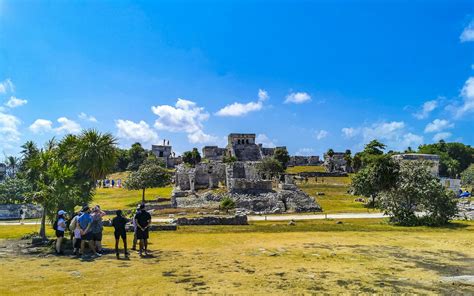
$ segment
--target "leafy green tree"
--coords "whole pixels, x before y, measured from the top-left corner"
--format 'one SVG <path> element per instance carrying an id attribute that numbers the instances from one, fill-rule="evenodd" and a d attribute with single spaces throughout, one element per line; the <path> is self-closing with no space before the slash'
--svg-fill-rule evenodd
<path id="1" fill-rule="evenodd" d="M 277 147 L 274 152 L 273 158 L 279 162 L 284 169 L 286 169 L 290 159 L 287 149 L 281 147 Z"/>
<path id="2" fill-rule="evenodd" d="M 351 187 L 354 194 L 372 198 L 368 206 L 375 207 L 380 192 L 388 190 L 394 186 L 397 180 L 399 167 L 399 163 L 391 159 L 391 157 L 387 155 L 379 157 L 374 161 L 370 163 L 365 167 L 359 170 L 352 179 Z"/>
<path id="3" fill-rule="evenodd" d="M 279 161 L 273 158 L 264 158 L 263 160 L 256 165 L 256 169 L 259 174 L 266 177 L 271 179 L 272 178 L 276 176 L 277 176 L 285 171 L 285 169 Z"/>
<path id="4" fill-rule="evenodd" d="M 129 162 L 127 169 L 127 170 L 136 171 L 145 160 L 147 157 L 147 153 L 140 143 L 137 142 L 132 145 L 128 152 Z"/>
<path id="5" fill-rule="evenodd" d="M 223 158 L 223 163 L 232 163 L 238 160 L 237 159 L 237 158 L 233 156 L 226 156 L 226 154 Z"/>
<path id="6" fill-rule="evenodd" d="M 182 158 L 184 163 L 185 163 L 193 167 L 197 164 L 201 162 L 201 156 L 197 148 L 193 148 L 192 151 L 187 151 L 183 153 L 183 157 Z"/>
<path id="7" fill-rule="evenodd" d="M 28 195 L 32 190 L 30 185 L 27 180 L 20 178 L 14 177 L 16 178 L 7 178 L 4 182 L 0 182 L 0 204 L 19 204 L 31 202 L 31 198 Z"/>
<path id="8" fill-rule="evenodd" d="M 142 202 L 145 203 L 145 191 L 147 188 L 164 187 L 170 183 L 171 177 L 167 170 L 161 165 L 154 162 L 149 162 L 141 165 L 137 171 L 131 173 L 128 179 L 125 183 L 125 187 L 129 190 L 142 190 Z"/>
<path id="9" fill-rule="evenodd" d="M 386 147 L 386 145 L 374 139 L 366 145 L 363 151 L 365 154 L 372 155 L 381 155 L 383 154 Z"/>
<path id="10" fill-rule="evenodd" d="M 461 180 L 463 185 L 474 185 L 474 164 L 471 164 L 466 170 L 461 173 Z"/>
<path id="11" fill-rule="evenodd" d="M 418 225 L 430 225 L 434 226 L 446 224 L 457 212 L 457 206 L 453 194 L 446 191 L 437 178 L 432 175 L 429 167 L 429 163 L 418 161 L 401 162 L 397 180 L 394 186 L 385 191 L 381 192 L 379 207 L 389 215 L 392 222 L 401 225 L 409 226 Z M 417 212 L 423 213 L 417 216 Z"/>
<path id="12" fill-rule="evenodd" d="M 333 149 L 331 148 L 326 152 L 326 156 L 327 155 L 332 158 L 333 157 L 335 153 Z"/>
<path id="13" fill-rule="evenodd" d="M 474 148 L 468 145 L 463 144 L 454 142 L 452 143 L 447 143 L 442 140 L 437 143 L 424 145 L 421 145 L 418 150 L 418 153 L 429 154 L 434 154 L 440 156 L 439 172 L 441 176 L 455 177 L 470 166 L 474 161 Z"/>
<path id="14" fill-rule="evenodd" d="M 114 171 L 119 172 L 121 172 L 126 171 L 130 163 L 129 151 L 125 149 L 117 149 L 116 156 L 117 154 L 117 158 L 116 163 L 114 167 Z"/>

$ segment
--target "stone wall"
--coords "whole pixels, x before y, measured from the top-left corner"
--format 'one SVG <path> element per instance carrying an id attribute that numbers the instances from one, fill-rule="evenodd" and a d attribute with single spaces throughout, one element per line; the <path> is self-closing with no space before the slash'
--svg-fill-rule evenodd
<path id="1" fill-rule="evenodd" d="M 175 186 L 179 188 L 182 191 L 191 190 L 191 181 L 194 180 L 194 190 L 212 188 L 217 188 L 220 182 L 221 183 L 225 184 L 226 180 L 226 168 L 225 164 L 217 162 L 210 162 L 208 163 L 202 163 L 198 164 L 193 168 L 189 167 L 184 164 L 179 165 L 176 171 L 175 176 Z"/>
<path id="2" fill-rule="evenodd" d="M 42 207 L 38 205 L 30 204 L 6 204 L 4 205 L 0 205 L 0 220 L 9 220 L 20 219 L 20 209 L 22 208 L 26 209 L 25 216 L 27 218 L 41 218 L 42 212 Z"/>
<path id="3" fill-rule="evenodd" d="M 174 221 L 177 225 L 248 225 L 247 215 L 238 215 L 230 217 L 214 216 L 210 216 L 194 218 L 184 218 L 186 217 L 179 218 Z"/>
<path id="4" fill-rule="evenodd" d="M 238 179 L 230 179 L 229 183 L 228 184 L 228 190 L 231 192 L 254 193 L 272 191 L 272 181 L 270 180 L 260 180 Z"/>
<path id="5" fill-rule="evenodd" d="M 227 149 L 225 148 L 220 148 L 217 146 L 204 146 L 202 150 L 203 157 L 206 159 L 214 161 L 222 161 L 225 155 L 226 155 Z"/>
<path id="6" fill-rule="evenodd" d="M 307 166 L 316 165 L 320 164 L 320 161 L 319 156 L 291 156 L 289 161 L 288 166 Z"/>

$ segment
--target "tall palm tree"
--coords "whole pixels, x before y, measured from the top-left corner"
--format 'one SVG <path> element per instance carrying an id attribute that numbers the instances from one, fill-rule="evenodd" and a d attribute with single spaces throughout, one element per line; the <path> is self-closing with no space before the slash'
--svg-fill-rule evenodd
<path id="1" fill-rule="evenodd" d="M 104 178 L 113 168 L 115 164 L 117 151 L 116 148 L 117 140 L 109 133 L 102 134 L 98 131 L 93 129 L 83 131 L 79 136 L 77 145 L 78 161 L 78 166 L 79 170 L 85 173 L 90 177 L 91 181 L 95 181 Z"/>

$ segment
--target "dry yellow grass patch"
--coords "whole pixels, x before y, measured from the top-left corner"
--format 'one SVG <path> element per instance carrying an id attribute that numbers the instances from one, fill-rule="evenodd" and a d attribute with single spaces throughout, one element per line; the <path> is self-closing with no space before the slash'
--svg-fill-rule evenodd
<path id="1" fill-rule="evenodd" d="M 66 293 L 85 294 L 144 295 L 197 293 L 260 294 L 285 295 L 292 294 L 329 293 L 334 294 L 355 292 L 380 293 L 447 293 L 472 291 L 472 287 L 446 285 L 439 282 L 441 275 L 474 275 L 474 223 L 466 223 L 450 228 L 404 228 L 387 225 L 382 221 L 349 221 L 337 226 L 334 221 L 311 221 L 292 227 L 282 223 L 261 223 L 236 227 L 184 227 L 175 232 L 152 233 L 150 246 L 154 256 L 141 260 L 134 253 L 130 261 L 118 260 L 111 254 L 91 262 L 83 262 L 76 259 L 52 256 L 47 258 L 29 257 L 22 256 L 1 258 L 0 263 L 1 282 L 0 295 L 21 294 L 61 294 Z M 104 242 L 108 247 L 112 246 L 112 233 L 108 229 Z"/>

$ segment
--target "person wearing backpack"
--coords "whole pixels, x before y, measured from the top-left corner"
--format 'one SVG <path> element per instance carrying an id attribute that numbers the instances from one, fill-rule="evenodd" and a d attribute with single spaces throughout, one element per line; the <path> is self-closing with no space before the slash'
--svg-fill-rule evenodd
<path id="1" fill-rule="evenodd" d="M 66 224 L 66 217 L 65 219 L 66 212 L 62 210 L 60 210 L 59 212 L 58 210 L 58 215 L 56 220 L 54 224 L 53 223 L 53 228 L 55 231 L 57 239 L 56 242 L 56 253 L 62 255 L 63 253 L 61 249 L 62 239 L 63 241 L 65 231 L 67 227 Z"/>
<path id="2" fill-rule="evenodd" d="M 78 212 L 71 220 L 69 227 L 69 229 L 73 237 L 73 246 L 74 250 L 73 254 L 76 255 L 80 255 L 81 239 L 81 230 L 78 221 L 79 218 L 82 214 L 82 212 Z"/>

